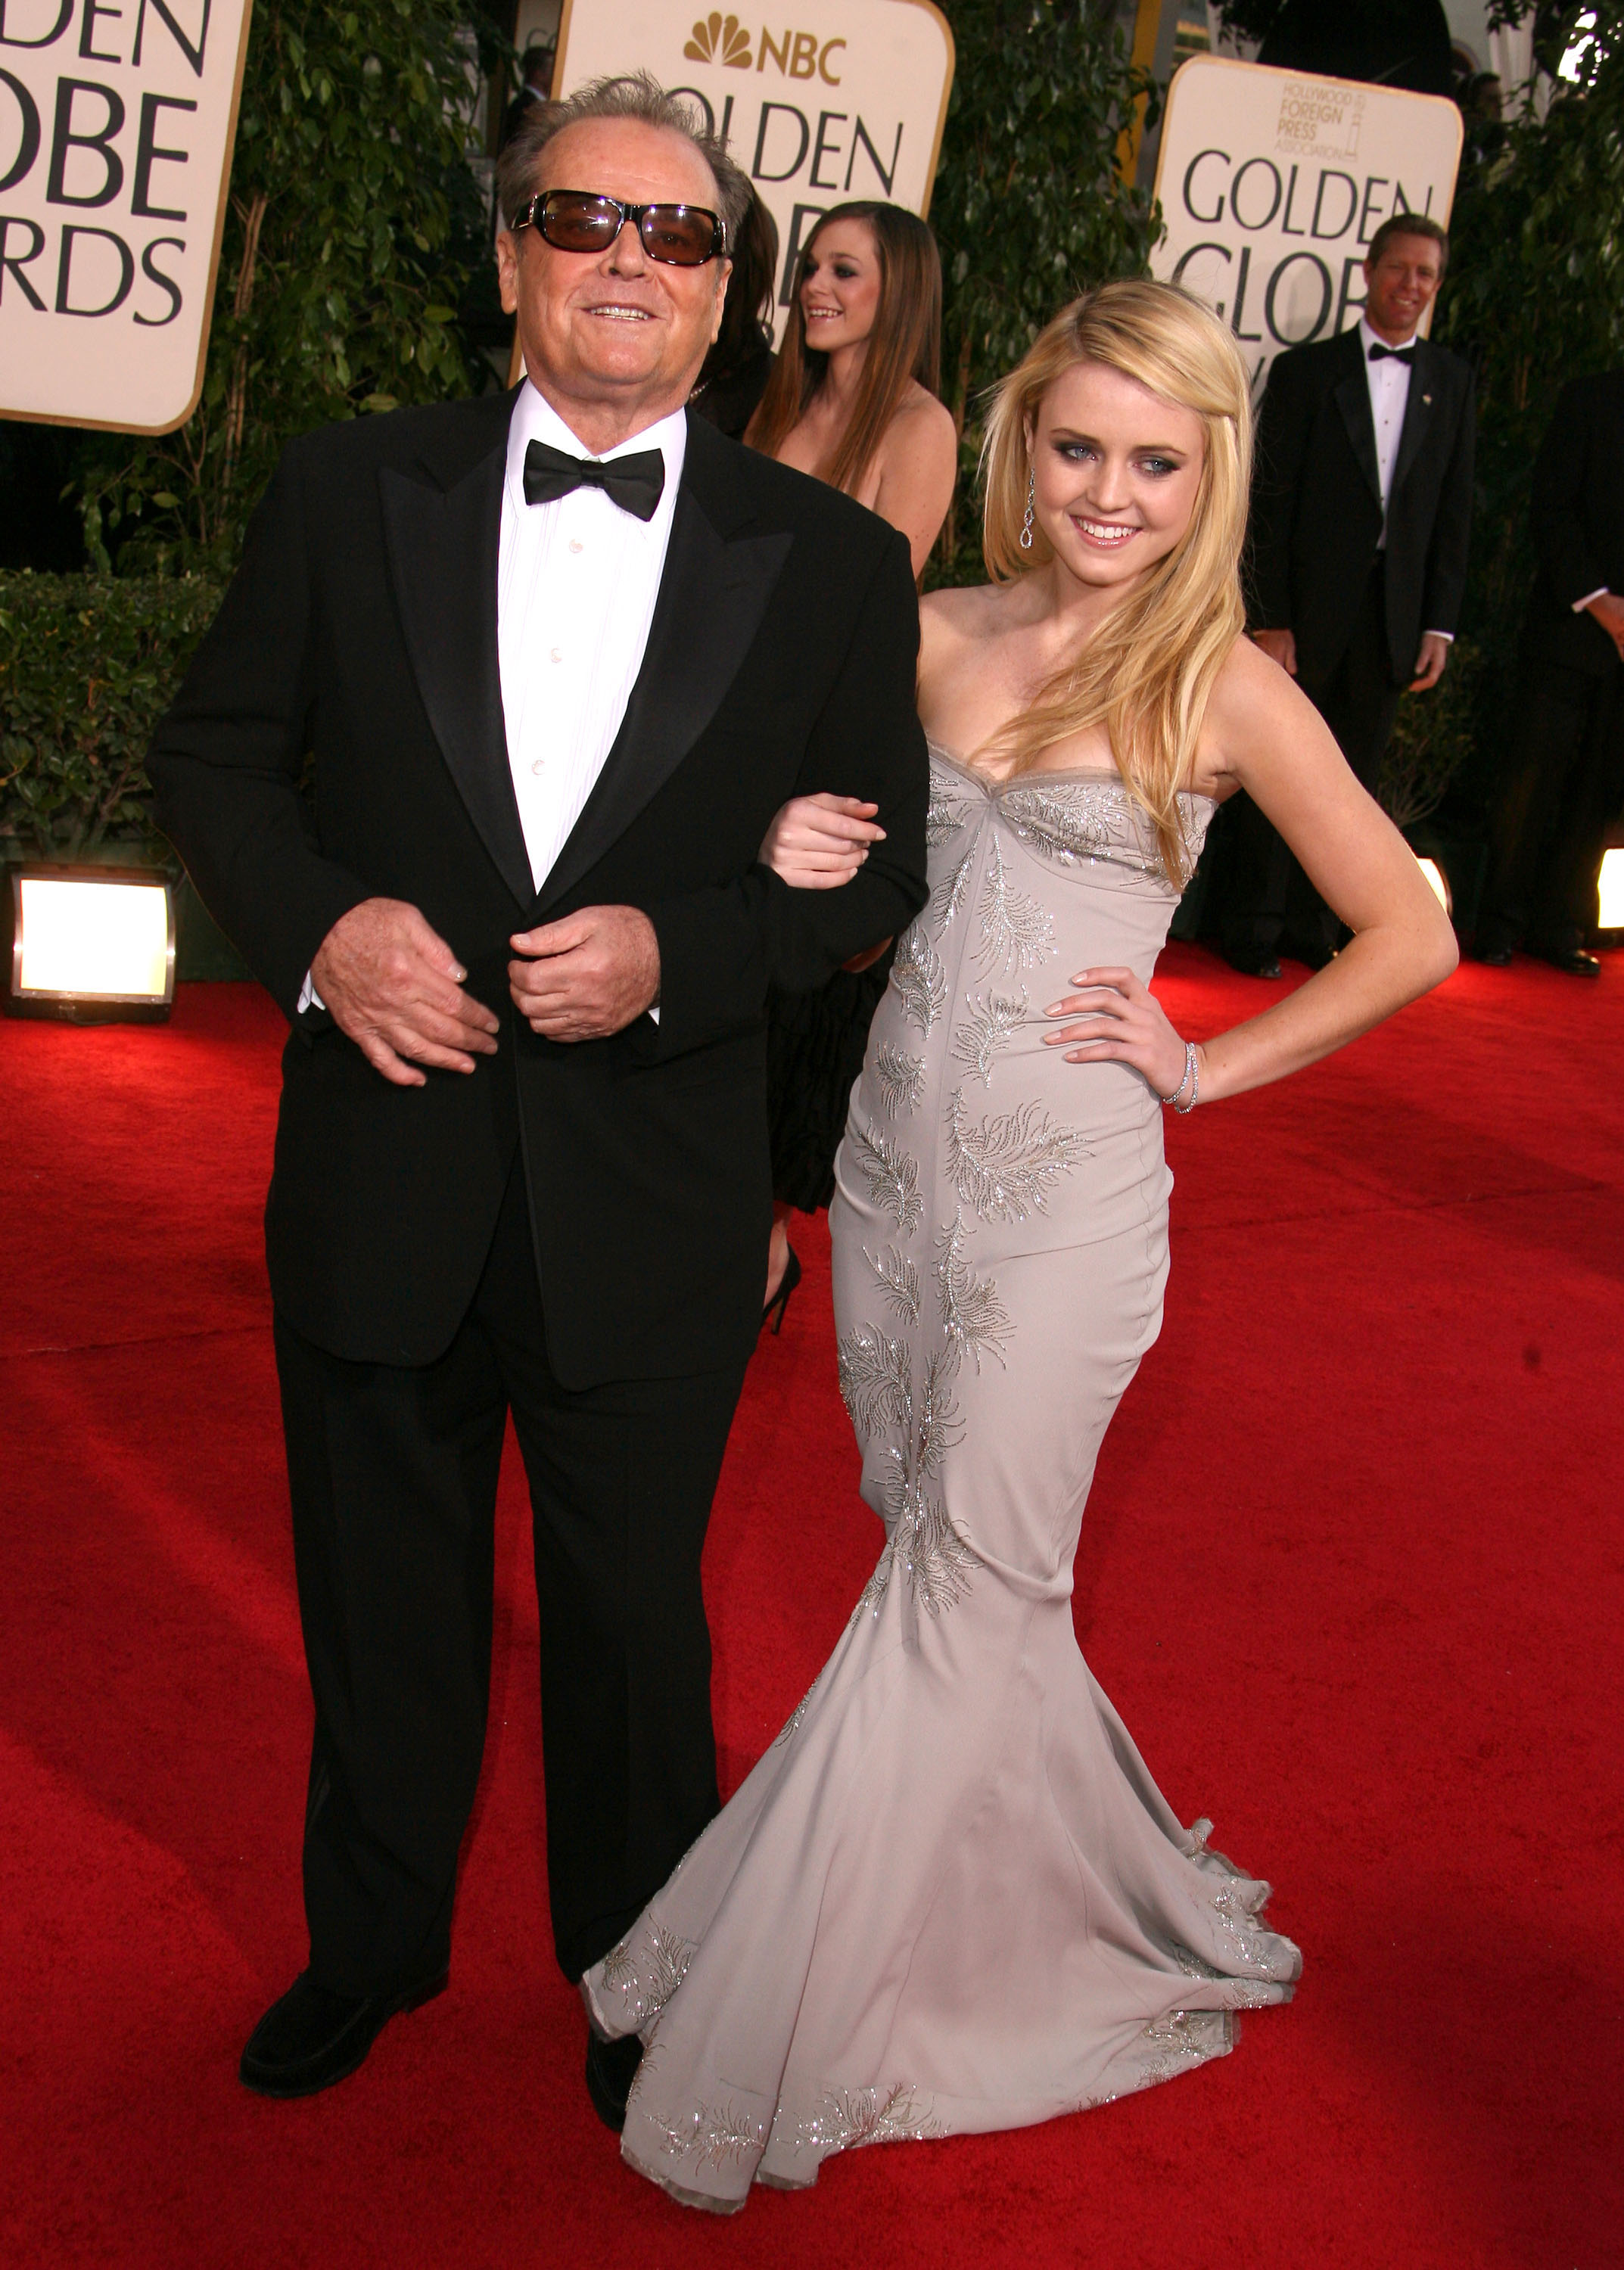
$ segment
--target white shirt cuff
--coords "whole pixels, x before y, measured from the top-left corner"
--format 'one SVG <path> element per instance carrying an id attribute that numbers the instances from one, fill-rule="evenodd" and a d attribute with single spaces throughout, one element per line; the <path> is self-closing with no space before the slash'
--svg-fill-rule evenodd
<path id="1" fill-rule="evenodd" d="M 316 990 L 311 974 L 308 972 L 301 989 L 297 1005 L 296 1015 L 302 1016 L 311 1006 L 325 1012 L 325 1005 Z"/>
<path id="2" fill-rule="evenodd" d="M 1455 643 L 1455 634 L 1439 630 L 1429 630 L 1424 635 L 1441 638 L 1447 643 Z"/>
<path id="3" fill-rule="evenodd" d="M 1598 597 L 1609 595 L 1609 587 L 1604 586 L 1598 588 L 1574 603 L 1572 611 L 1576 613 L 1585 611 Z"/>

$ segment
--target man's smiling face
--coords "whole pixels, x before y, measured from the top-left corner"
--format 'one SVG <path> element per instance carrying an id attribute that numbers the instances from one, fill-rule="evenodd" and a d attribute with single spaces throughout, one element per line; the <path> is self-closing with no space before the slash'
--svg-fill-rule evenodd
<path id="1" fill-rule="evenodd" d="M 574 254 L 549 246 L 533 225 L 498 239 L 503 308 L 515 313 L 528 370 L 562 411 L 567 403 L 638 413 L 641 423 L 676 409 L 686 398 L 720 323 L 730 264 L 719 256 L 696 268 L 651 261 L 629 223 L 603 254 Z M 719 211 L 717 186 L 703 154 L 679 133 L 630 120 L 586 120 L 557 135 L 542 153 L 532 188 L 586 190 L 630 204 L 687 203 Z"/>

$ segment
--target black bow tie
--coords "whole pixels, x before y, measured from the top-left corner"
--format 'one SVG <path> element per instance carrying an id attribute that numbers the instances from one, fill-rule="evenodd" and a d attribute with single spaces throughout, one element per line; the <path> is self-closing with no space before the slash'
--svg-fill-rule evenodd
<path id="1" fill-rule="evenodd" d="M 1374 363 L 1388 358 L 1409 366 L 1413 365 L 1416 351 L 1414 343 L 1402 348 L 1392 348 L 1377 341 L 1371 344 L 1368 349 L 1368 360 Z"/>
<path id="2" fill-rule="evenodd" d="M 528 505 L 555 501 L 585 485 L 599 487 L 619 507 L 646 523 L 653 517 L 663 493 L 665 469 L 662 452 L 656 449 L 604 462 L 578 458 L 533 439 L 526 449 L 523 486 Z"/>

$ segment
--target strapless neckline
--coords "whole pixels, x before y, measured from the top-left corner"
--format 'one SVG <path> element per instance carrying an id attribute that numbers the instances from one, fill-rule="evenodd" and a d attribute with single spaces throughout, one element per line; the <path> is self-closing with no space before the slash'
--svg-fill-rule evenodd
<path id="1" fill-rule="evenodd" d="M 1132 794 L 1119 770 L 1114 767 L 1080 767 L 1030 771 L 999 781 L 990 780 L 927 732 L 927 749 L 930 754 L 941 761 L 991 799 L 1012 790 L 1031 788 L 1045 783 L 1097 782 L 1121 789 L 1125 796 Z M 1182 799 L 1215 808 L 1215 800 L 1201 792 L 1187 790 L 1179 791 Z"/>

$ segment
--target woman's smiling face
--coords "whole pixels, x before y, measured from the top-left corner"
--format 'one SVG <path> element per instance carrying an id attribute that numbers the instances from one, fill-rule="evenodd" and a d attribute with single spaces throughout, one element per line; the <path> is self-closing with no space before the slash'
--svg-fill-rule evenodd
<path id="1" fill-rule="evenodd" d="M 1034 515 L 1063 568 L 1079 582 L 1099 588 L 1130 585 L 1176 547 L 1190 527 L 1205 455 L 1203 422 L 1197 412 L 1168 400 L 1108 366 L 1088 361 L 1072 367 L 1048 388 L 1026 433 L 1034 478 Z"/>
<path id="2" fill-rule="evenodd" d="M 879 255 L 873 231 L 864 220 L 848 219 L 831 223 L 816 232 L 807 251 L 799 296 L 808 347 L 825 353 L 862 343 L 871 336 L 877 315 L 880 292 Z"/>

